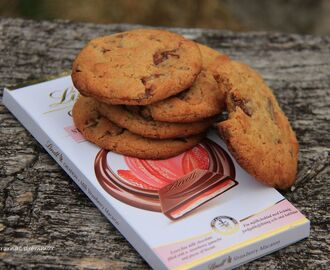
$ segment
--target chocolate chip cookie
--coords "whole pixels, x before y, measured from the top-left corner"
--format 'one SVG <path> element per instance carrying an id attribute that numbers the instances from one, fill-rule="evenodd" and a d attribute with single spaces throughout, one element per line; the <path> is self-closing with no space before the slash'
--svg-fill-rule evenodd
<path id="1" fill-rule="evenodd" d="M 219 113 L 224 109 L 225 91 L 222 85 L 218 85 L 208 67 L 215 59 L 217 57 L 221 56 L 220 53 L 204 45 L 198 44 L 202 55 L 203 66 L 201 71 L 193 85 L 189 88 L 175 96 L 150 105 L 145 108 L 145 114 L 149 114 L 152 118 L 159 121 L 174 122 L 189 122 L 200 121 L 205 118 L 211 117 Z"/>
<path id="2" fill-rule="evenodd" d="M 201 53 L 197 45 L 192 41 L 188 40 L 177 34 L 170 32 L 161 30 L 141 29 L 138 29 L 94 39 L 89 42 L 78 55 L 73 64 L 72 75 L 72 79 L 75 86 L 83 95 L 94 97 L 103 102 L 113 104 L 136 105 L 146 105 L 161 100 L 178 93 L 191 86 L 200 72 L 202 65 Z"/>
<path id="3" fill-rule="evenodd" d="M 101 115 L 107 118 L 112 122 L 121 127 L 126 129 L 135 134 L 145 137 L 161 139 L 176 138 L 181 137 L 185 137 L 201 133 L 206 131 L 206 129 L 212 125 L 213 119 L 204 119 L 203 121 L 191 123 L 174 123 L 155 121 L 149 118 L 143 117 L 141 106 L 135 106 L 113 105 L 103 103 L 99 102 L 98 109 Z"/>
<path id="4" fill-rule="evenodd" d="M 243 168 L 261 182 L 277 188 L 286 188 L 292 185 L 295 181 L 297 169 L 298 151 L 298 142 L 288 120 L 282 111 L 276 99 L 271 90 L 266 84 L 258 73 L 247 65 L 227 59 L 220 59 L 213 67 L 213 71 L 218 83 L 226 86 L 228 90 L 226 99 L 226 103 L 229 114 L 228 119 L 218 124 L 218 128 L 221 135 L 227 144 L 230 151 Z"/>
<path id="5" fill-rule="evenodd" d="M 116 125 L 98 113 L 98 104 L 94 99 L 86 97 L 80 97 L 75 104 L 72 111 L 74 123 L 78 129 L 86 139 L 94 143 L 102 148 L 126 155 L 146 159 L 162 159 L 177 155 L 191 148 L 200 142 L 200 141 L 204 136 L 200 134 L 188 137 L 175 139 L 167 139 L 161 140 L 146 138 L 136 135 L 123 128 Z"/>

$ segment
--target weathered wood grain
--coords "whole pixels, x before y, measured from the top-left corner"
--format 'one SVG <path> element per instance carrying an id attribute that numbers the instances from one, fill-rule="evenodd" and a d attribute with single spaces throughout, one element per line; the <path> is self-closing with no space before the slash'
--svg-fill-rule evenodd
<path id="1" fill-rule="evenodd" d="M 11 114 L 0 103 L 0 269 L 149 269 L 144 261 L 123 237 L 101 214 L 73 182 Z M 235 33 L 223 31 L 194 29 L 173 29 L 193 39 L 220 50 L 234 58 L 247 63 L 259 70 L 274 91 L 297 133 L 300 144 L 299 170 L 303 181 L 294 192 L 286 191 L 284 195 L 311 220 L 311 236 L 307 239 L 243 266 L 238 269 L 329 269 L 330 179 L 329 160 L 330 142 L 330 36 L 319 37 L 269 33 Z M 1 18 L 0 23 L 0 97 L 3 87 L 9 87 L 48 75 L 57 74 L 70 68 L 73 58 L 89 39 L 97 36 L 125 30 L 134 26 L 126 25 L 97 25 L 65 21 L 43 22 Z M 18 251 L 3 250 L 7 247 L 24 246 L 30 247 L 34 245 L 49 249 L 41 251 Z"/>

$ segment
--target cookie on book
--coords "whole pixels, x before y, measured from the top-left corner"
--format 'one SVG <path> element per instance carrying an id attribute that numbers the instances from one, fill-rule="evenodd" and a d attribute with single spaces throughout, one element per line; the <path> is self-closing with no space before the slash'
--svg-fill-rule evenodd
<path id="1" fill-rule="evenodd" d="M 291 127 L 289 122 L 279 105 L 271 90 L 256 71 L 244 64 L 226 59 L 219 59 L 213 70 L 219 83 L 226 85 L 229 90 L 226 99 L 226 104 L 229 115 L 228 119 L 218 124 L 218 128 L 220 133 L 227 144 L 230 151 L 241 166 L 258 180 L 268 185 L 278 188 L 286 188 L 292 186 L 296 178 L 298 155 L 298 143 L 294 132 Z"/>
<path id="2" fill-rule="evenodd" d="M 202 68 L 206 69 L 213 63 L 216 58 L 221 56 L 224 57 L 229 58 L 227 55 L 223 54 L 218 51 L 207 46 L 199 43 L 197 43 L 198 46 L 200 50 L 202 57 Z"/>
<path id="3" fill-rule="evenodd" d="M 183 138 L 158 140 L 156 139 L 145 138 L 134 134 L 125 129 L 118 126 L 113 123 L 106 118 L 100 115 L 98 111 L 98 102 L 91 98 L 85 97 L 79 97 L 73 108 L 72 113 L 75 125 L 85 138 L 95 144 L 102 148 L 126 155 L 146 159 L 162 159 L 171 157 L 179 154 L 191 148 L 200 142 L 203 138 L 205 134 L 201 134 Z"/>
<path id="4" fill-rule="evenodd" d="M 212 74 L 208 69 L 209 66 L 216 58 L 222 55 L 220 53 L 204 45 L 198 44 L 202 55 L 203 67 L 195 82 L 191 87 L 175 96 L 147 106 L 144 111 L 144 114 L 150 115 L 154 119 L 159 121 L 174 122 L 188 122 L 201 121 L 202 119 L 211 117 L 223 111 L 225 104 L 225 90 L 222 85 L 218 85 Z"/>
<path id="5" fill-rule="evenodd" d="M 204 119 L 203 121 L 191 123 L 174 123 L 155 121 L 151 119 L 144 117 L 141 113 L 141 106 L 135 106 L 113 105 L 103 103 L 99 102 L 98 109 L 101 115 L 105 117 L 117 125 L 128 130 L 133 133 L 144 137 L 160 139 L 176 138 L 181 137 L 185 137 L 202 133 L 206 131 L 208 127 L 212 126 L 213 119 Z"/>
<path id="6" fill-rule="evenodd" d="M 201 70 L 202 62 L 200 51 L 197 45 L 192 41 L 186 39 L 180 35 L 170 32 L 161 30 L 141 29 L 133 30 L 112 35 L 98 38 L 92 40 L 83 48 L 74 61 L 72 71 L 72 79 L 75 86 L 83 95 L 98 98 L 100 101 L 112 104 L 137 105 L 144 105 L 161 100 L 178 93 L 191 86 Z"/>

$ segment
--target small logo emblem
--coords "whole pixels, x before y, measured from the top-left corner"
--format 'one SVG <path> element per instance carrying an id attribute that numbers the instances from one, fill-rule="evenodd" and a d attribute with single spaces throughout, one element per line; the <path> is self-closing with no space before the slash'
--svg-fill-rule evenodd
<path id="1" fill-rule="evenodd" d="M 211 222 L 211 226 L 213 230 L 221 234 L 222 235 L 231 235 L 235 233 L 239 230 L 239 225 L 238 221 L 231 217 L 225 216 L 217 216 L 219 217 L 215 217 Z"/>

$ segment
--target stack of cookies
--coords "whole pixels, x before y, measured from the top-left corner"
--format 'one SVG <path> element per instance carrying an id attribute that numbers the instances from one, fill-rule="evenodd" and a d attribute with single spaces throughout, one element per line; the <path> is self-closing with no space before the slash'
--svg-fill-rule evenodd
<path id="1" fill-rule="evenodd" d="M 73 108 L 73 118 L 76 126 L 86 139 L 103 148 L 123 154 L 145 159 L 162 159 L 177 155 L 198 144 L 206 134 L 206 130 L 213 124 L 216 116 L 224 110 L 228 111 L 228 119 L 217 124 L 218 130 L 237 162 L 249 173 L 265 184 L 280 188 L 286 188 L 294 183 L 297 170 L 298 152 L 298 144 L 295 134 L 271 90 L 256 71 L 244 64 L 234 61 L 212 49 L 189 40 L 177 34 L 165 31 L 139 29 L 91 40 L 79 54 L 73 64 L 72 77 L 74 85 L 82 94 Z"/>
<path id="2" fill-rule="evenodd" d="M 72 77 L 74 85 L 82 95 L 78 100 L 73 109 L 73 116 L 75 124 L 85 138 L 103 148 L 123 154 L 146 159 L 160 159 L 175 156 L 198 144 L 214 121 L 214 116 L 220 113 L 224 106 L 224 91 L 218 84 L 209 70 L 210 63 L 220 55 L 217 51 L 196 43 L 177 34 L 165 31 L 140 29 L 109 36 L 97 38 L 91 41 L 87 45 L 79 54 L 73 64 Z"/>

